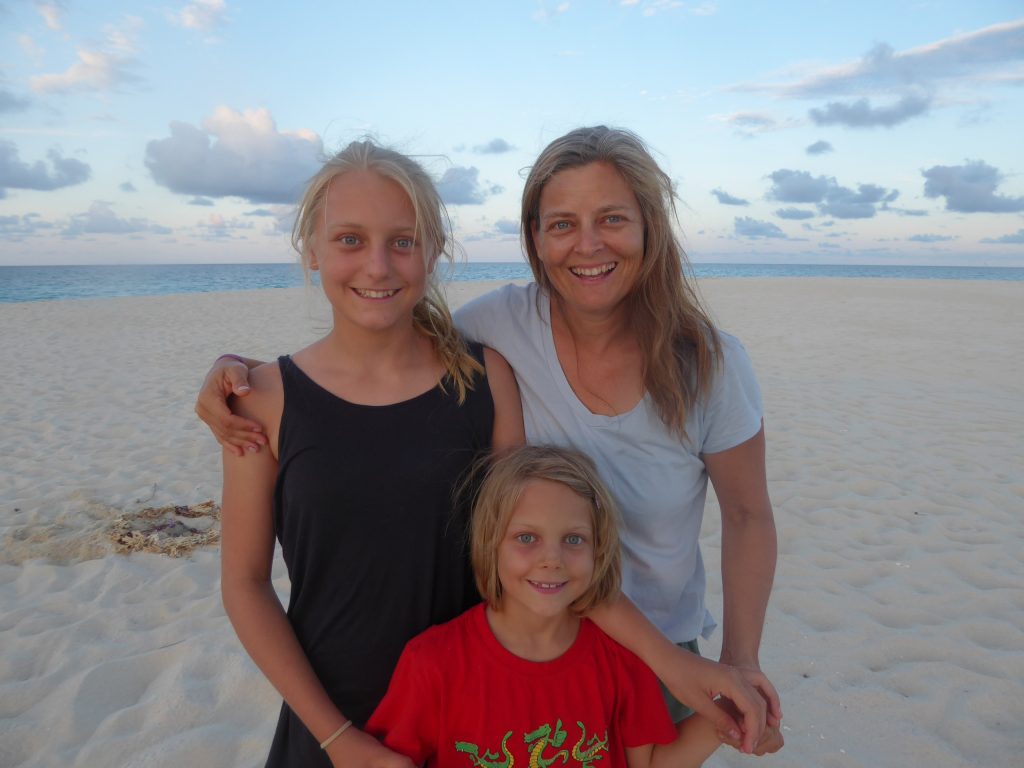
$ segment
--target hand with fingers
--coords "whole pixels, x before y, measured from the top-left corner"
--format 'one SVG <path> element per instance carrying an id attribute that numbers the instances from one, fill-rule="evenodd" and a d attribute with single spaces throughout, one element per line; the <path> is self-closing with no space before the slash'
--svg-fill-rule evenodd
<path id="1" fill-rule="evenodd" d="M 221 356 L 206 375 L 196 401 L 195 413 L 210 429 L 219 444 L 237 456 L 242 456 L 246 451 L 257 452 L 268 442 L 261 424 L 233 414 L 229 406 L 229 397 L 244 397 L 249 394 L 249 367 L 242 359 L 234 356 Z"/>
<path id="2" fill-rule="evenodd" d="M 784 746 L 784 738 L 781 732 L 781 719 L 772 715 L 770 708 L 768 714 L 768 721 L 764 730 L 749 754 L 760 756 L 777 752 Z M 741 714 L 733 702 L 725 697 L 721 697 L 714 703 L 720 708 L 727 713 L 734 719 L 739 719 Z M 732 738 L 727 732 L 719 731 L 718 736 L 723 743 L 742 751 L 742 741 Z"/>
<path id="3" fill-rule="evenodd" d="M 745 753 L 754 754 L 767 728 L 778 728 L 782 715 L 778 694 L 768 678 L 758 670 L 732 666 L 697 657 L 686 651 L 685 664 L 680 666 L 679 674 L 663 681 L 676 698 L 710 720 L 721 734 L 728 736 L 723 740 Z M 725 697 L 733 707 L 729 708 L 717 706 L 718 697 Z"/>

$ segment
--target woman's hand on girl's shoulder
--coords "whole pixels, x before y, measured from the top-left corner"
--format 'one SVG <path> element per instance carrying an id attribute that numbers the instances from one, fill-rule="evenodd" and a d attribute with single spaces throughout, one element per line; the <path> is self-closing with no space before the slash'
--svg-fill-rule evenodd
<path id="1" fill-rule="evenodd" d="M 269 446 L 272 457 L 276 458 L 276 439 L 284 403 L 284 393 L 279 364 L 276 362 L 266 363 L 250 370 L 248 379 L 250 383 L 248 394 L 243 398 L 232 395 L 228 399 L 228 405 L 236 415 L 232 418 L 249 420 L 260 425 L 261 435 L 264 444 Z M 246 454 L 232 451 L 238 457 Z M 231 450 L 225 445 L 225 450 Z"/>
<path id="2" fill-rule="evenodd" d="M 223 357 L 218 359 L 207 373 L 197 397 L 195 408 L 196 414 L 210 429 L 216 439 L 225 449 L 238 456 L 244 455 L 245 451 L 256 452 L 267 442 L 262 425 L 256 421 L 232 414 L 228 401 L 228 397 L 246 398 L 251 390 L 249 378 L 250 372 L 246 364 L 234 358 Z"/>
<path id="3" fill-rule="evenodd" d="M 327 754 L 334 768 L 416 768 L 413 762 L 407 757 L 389 749 L 372 736 L 356 728 L 350 728 L 328 747 Z"/>

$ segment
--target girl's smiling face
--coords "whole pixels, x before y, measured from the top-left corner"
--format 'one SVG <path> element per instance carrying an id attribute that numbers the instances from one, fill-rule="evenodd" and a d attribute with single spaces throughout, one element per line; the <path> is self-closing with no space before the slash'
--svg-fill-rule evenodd
<path id="1" fill-rule="evenodd" d="M 497 554 L 497 573 L 501 585 L 500 612 L 521 627 L 535 627 L 573 620 L 568 607 L 590 587 L 594 573 L 594 541 L 593 518 L 590 502 L 562 483 L 540 479 L 527 482 L 511 515 L 505 534 L 499 544 Z"/>
<path id="2" fill-rule="evenodd" d="M 312 250 L 311 267 L 320 272 L 323 289 L 332 306 L 336 325 L 372 331 L 385 331 L 394 328 L 411 328 L 413 307 L 423 297 L 429 270 L 421 245 L 417 240 L 415 211 L 409 197 L 398 183 L 371 170 L 353 170 L 334 177 L 326 189 L 322 220 L 317 223 L 315 245 Z"/>

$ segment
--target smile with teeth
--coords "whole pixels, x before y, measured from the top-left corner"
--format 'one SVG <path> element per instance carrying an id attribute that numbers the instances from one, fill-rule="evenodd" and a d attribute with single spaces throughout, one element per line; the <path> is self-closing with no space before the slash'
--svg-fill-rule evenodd
<path id="1" fill-rule="evenodd" d="M 560 582 L 541 582 L 532 580 L 528 580 L 531 585 L 536 588 L 545 591 L 550 591 L 559 589 L 568 583 L 564 581 Z"/>
<path id="2" fill-rule="evenodd" d="M 365 289 L 353 288 L 353 291 L 363 298 L 376 299 L 389 298 L 397 293 L 399 289 L 381 289 L 383 290 Z"/>
<path id="3" fill-rule="evenodd" d="M 582 266 L 570 267 L 570 271 L 575 275 L 581 277 L 598 277 L 614 270 L 616 266 L 616 262 L 608 262 L 610 263 L 592 266 Z"/>

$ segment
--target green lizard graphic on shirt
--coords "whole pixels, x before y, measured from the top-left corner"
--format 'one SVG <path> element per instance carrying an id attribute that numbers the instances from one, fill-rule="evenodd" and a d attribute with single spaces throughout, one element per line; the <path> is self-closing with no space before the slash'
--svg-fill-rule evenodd
<path id="1" fill-rule="evenodd" d="M 609 751 L 607 730 L 602 738 L 594 734 L 588 738 L 586 726 L 580 720 L 576 723 L 580 730 L 580 736 L 570 749 L 561 748 L 565 743 L 568 735 L 559 718 L 553 729 L 550 724 L 544 724 L 523 735 L 523 743 L 527 745 L 529 757 L 526 768 L 547 768 L 560 760 L 563 765 L 572 765 L 581 768 L 593 768 L 593 764 L 605 756 L 600 753 Z M 474 768 L 515 768 L 515 758 L 506 745 L 513 732 L 509 730 L 502 739 L 499 752 L 486 749 L 481 756 L 479 745 L 459 740 L 455 744 L 456 751 L 466 754 Z M 550 748 L 557 750 L 548 756 L 544 753 Z"/>

